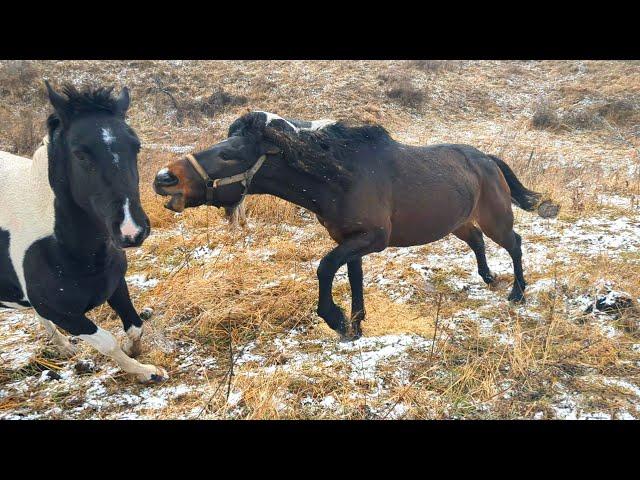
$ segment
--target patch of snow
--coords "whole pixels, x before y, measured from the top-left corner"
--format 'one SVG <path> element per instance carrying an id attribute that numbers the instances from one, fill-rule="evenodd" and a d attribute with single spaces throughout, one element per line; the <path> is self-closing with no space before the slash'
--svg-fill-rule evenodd
<path id="1" fill-rule="evenodd" d="M 158 285 L 159 280 L 154 278 L 149 278 L 144 274 L 133 274 L 135 275 L 130 275 L 125 278 L 128 284 L 132 285 L 142 290 L 147 290 L 154 287 Z"/>

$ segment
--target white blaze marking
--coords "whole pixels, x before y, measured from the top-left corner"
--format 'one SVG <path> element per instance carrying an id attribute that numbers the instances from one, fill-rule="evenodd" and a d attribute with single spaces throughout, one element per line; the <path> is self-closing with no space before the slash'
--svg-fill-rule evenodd
<path id="1" fill-rule="evenodd" d="M 124 219 L 120 227 L 121 233 L 124 237 L 129 237 L 133 238 L 138 235 L 141 229 L 135 222 L 132 217 L 129 206 L 130 204 L 128 197 L 125 201 L 123 208 L 124 214 Z"/>
<path id="2" fill-rule="evenodd" d="M 109 128 L 102 128 L 102 136 L 103 140 L 107 146 L 110 146 L 115 140 L 115 136 L 114 136 Z"/>
<path id="3" fill-rule="evenodd" d="M 113 163 L 118 166 L 119 163 L 119 155 L 111 151 L 111 144 L 113 144 L 116 138 L 113 134 L 109 128 L 103 127 L 101 130 L 102 138 L 106 145 L 108 151 L 112 154 L 113 158 Z"/>

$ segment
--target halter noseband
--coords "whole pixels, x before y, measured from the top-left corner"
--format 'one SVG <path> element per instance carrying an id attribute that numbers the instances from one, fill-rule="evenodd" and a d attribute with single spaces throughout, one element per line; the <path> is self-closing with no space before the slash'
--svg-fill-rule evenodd
<path id="1" fill-rule="evenodd" d="M 221 186 L 240 182 L 243 185 L 244 189 L 242 196 L 246 195 L 248 188 L 253 177 L 262 165 L 266 159 L 266 155 L 262 155 L 250 169 L 238 174 L 228 177 L 216 179 L 211 179 L 205 170 L 198 162 L 192 154 L 189 154 L 185 157 L 193 168 L 199 175 L 205 183 L 206 193 L 206 203 L 210 206 L 213 202 L 213 197 L 215 189 Z"/>

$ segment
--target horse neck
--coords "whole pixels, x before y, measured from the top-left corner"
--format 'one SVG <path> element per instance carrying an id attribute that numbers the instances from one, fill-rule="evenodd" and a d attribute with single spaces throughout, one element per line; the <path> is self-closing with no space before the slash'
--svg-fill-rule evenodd
<path id="1" fill-rule="evenodd" d="M 64 249 L 69 256 L 87 261 L 86 266 L 91 266 L 102 263 L 110 238 L 106 228 L 93 216 L 89 214 L 74 201 L 68 184 L 65 165 L 68 158 L 62 147 L 48 146 L 48 158 L 49 182 L 55 198 L 53 203 L 55 219 L 54 234 L 59 246 Z"/>
<path id="2" fill-rule="evenodd" d="M 333 191 L 328 184 L 321 182 L 310 176 L 292 168 L 283 160 L 279 158 L 268 158 L 260 170 L 256 173 L 248 191 L 251 194 L 271 194 L 307 209 L 320 216 L 325 216 L 332 206 L 332 199 L 336 199 Z"/>

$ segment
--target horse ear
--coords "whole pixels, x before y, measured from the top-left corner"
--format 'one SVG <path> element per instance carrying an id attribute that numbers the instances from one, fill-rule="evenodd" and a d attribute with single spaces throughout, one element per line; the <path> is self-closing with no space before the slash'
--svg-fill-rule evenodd
<path id="1" fill-rule="evenodd" d="M 125 85 L 116 100 L 116 105 L 117 113 L 123 117 L 124 117 L 129 107 L 130 101 L 129 89 Z"/>
<path id="2" fill-rule="evenodd" d="M 49 100 L 58 116 L 63 123 L 67 123 L 69 118 L 69 114 L 68 101 L 61 95 L 54 90 L 53 89 L 47 79 L 44 82 L 47 89 Z"/>

